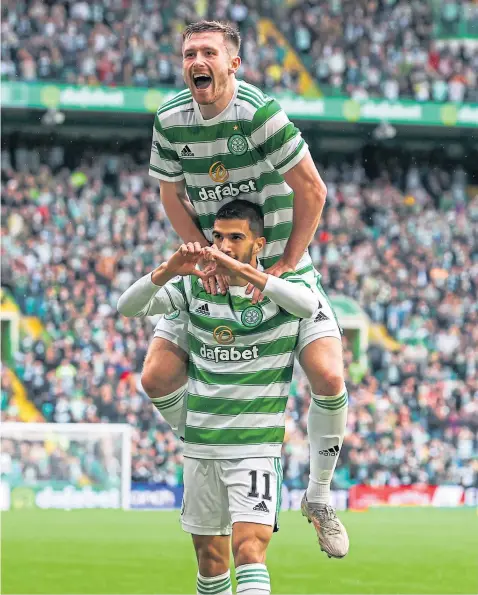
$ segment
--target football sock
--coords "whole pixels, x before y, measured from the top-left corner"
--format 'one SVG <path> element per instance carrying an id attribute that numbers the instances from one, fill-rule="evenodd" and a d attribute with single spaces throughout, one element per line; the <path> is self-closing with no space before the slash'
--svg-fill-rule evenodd
<path id="1" fill-rule="evenodd" d="M 320 396 L 312 393 L 307 425 L 310 448 L 310 469 L 309 482 L 307 490 L 307 501 L 322 504 L 329 504 L 330 494 L 330 486 L 344 437 L 346 425 L 348 405 L 348 394 L 345 386 L 342 392 L 334 396 Z"/>
<path id="2" fill-rule="evenodd" d="M 178 432 L 180 436 L 184 437 L 185 411 L 186 400 L 185 397 L 187 393 L 187 384 L 186 384 L 175 391 L 163 397 L 150 399 L 152 403 L 175 432 Z"/>
<path id="3" fill-rule="evenodd" d="M 269 595 L 271 591 L 269 574 L 266 565 L 257 563 L 242 565 L 236 568 L 237 590 L 237 595 Z"/>
<path id="4" fill-rule="evenodd" d="M 230 573 L 230 569 L 226 573 L 213 577 L 203 577 L 198 571 L 197 578 L 197 595 L 232 595 L 232 587 Z"/>

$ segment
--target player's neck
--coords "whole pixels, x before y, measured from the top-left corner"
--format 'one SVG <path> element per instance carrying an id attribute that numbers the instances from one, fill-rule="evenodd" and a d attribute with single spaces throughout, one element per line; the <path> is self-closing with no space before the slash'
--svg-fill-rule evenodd
<path id="1" fill-rule="evenodd" d="M 229 79 L 227 87 L 225 91 L 218 101 L 212 104 L 206 105 L 199 105 L 200 112 L 204 120 L 209 120 L 219 115 L 227 108 L 231 101 L 234 95 L 235 91 L 235 79 Z"/>

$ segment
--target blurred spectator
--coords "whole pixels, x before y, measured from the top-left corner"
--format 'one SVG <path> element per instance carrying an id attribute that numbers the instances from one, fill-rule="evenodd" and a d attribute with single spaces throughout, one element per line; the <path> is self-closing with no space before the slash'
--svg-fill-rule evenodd
<path id="1" fill-rule="evenodd" d="M 373 323 L 381 324 L 400 346 L 394 353 L 375 343 L 370 347 L 368 373 L 353 365 L 350 346 L 343 340 L 350 400 L 349 428 L 335 481 L 337 487 L 364 481 L 376 485 L 418 482 L 477 484 L 478 378 L 477 244 L 478 196 L 467 188 L 467 172 L 461 167 L 440 168 L 429 162 L 409 162 L 377 149 L 366 168 L 360 163 L 331 162 L 319 167 L 328 185 L 328 201 L 320 228 L 310 250 L 329 292 L 349 295 L 361 303 Z M 166 481 L 173 485 L 181 480 L 181 446 L 141 389 L 138 376 L 152 335 L 153 321 L 120 317 L 116 312 L 117 297 L 135 280 L 173 252 L 178 241 L 165 215 L 155 181 L 147 177 L 147 155 L 128 149 L 100 153 L 90 150 L 80 159 L 82 148 L 77 143 L 75 168 L 58 147 L 41 150 L 43 164 L 36 162 L 38 150 L 17 149 L 2 160 L 2 268 L 11 272 L 7 284 L 23 311 L 40 318 L 49 336 L 33 342 L 27 334 L 22 340 L 15 367 L 31 398 L 47 422 L 112 422 L 127 422 L 134 428 L 132 474 L 134 481 Z M 308 472 L 306 417 L 311 396 L 303 373 L 297 367 L 287 408 L 286 441 L 284 448 L 285 482 L 291 487 L 304 487 Z M 2 420 L 17 419 L 18 412 L 10 401 L 13 393 L 8 381 L 2 387 Z"/>

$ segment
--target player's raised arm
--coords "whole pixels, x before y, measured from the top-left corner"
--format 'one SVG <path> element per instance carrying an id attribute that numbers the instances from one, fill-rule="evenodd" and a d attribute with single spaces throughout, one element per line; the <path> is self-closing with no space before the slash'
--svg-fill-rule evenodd
<path id="1" fill-rule="evenodd" d="M 271 163 L 279 173 L 283 175 L 286 182 L 294 192 L 293 219 L 293 227 L 283 255 L 279 261 L 271 268 L 271 273 L 279 276 L 285 271 L 295 269 L 312 239 L 319 223 L 326 196 L 326 187 L 319 174 L 311 157 L 307 146 L 300 132 L 288 118 L 276 100 L 272 100 L 257 110 L 252 123 L 252 141 L 257 148 Z"/>
<path id="2" fill-rule="evenodd" d="M 162 180 L 160 182 L 160 193 L 162 202 L 166 213 L 172 226 L 176 232 L 184 242 L 198 242 L 202 247 L 209 246 L 209 243 L 202 232 L 197 222 L 197 215 L 187 195 L 185 181 L 169 182 Z"/>
<path id="3" fill-rule="evenodd" d="M 168 261 L 158 266 L 153 272 L 146 275 L 137 281 L 120 296 L 117 308 L 120 313 L 128 317 L 140 317 L 171 313 L 177 310 L 187 310 L 183 280 L 181 279 L 176 282 L 169 282 L 175 277 L 179 276 L 194 275 L 204 277 L 203 273 L 197 268 L 197 263 L 202 253 L 200 243 L 190 243 L 181 246 L 171 257 Z"/>
<path id="4" fill-rule="evenodd" d="M 308 150 L 303 158 L 291 169 L 284 173 L 284 179 L 294 192 L 293 219 L 292 230 L 283 255 L 282 260 L 291 265 L 294 269 L 312 240 L 319 224 L 326 198 L 327 189 L 316 167 Z"/>
<path id="5" fill-rule="evenodd" d="M 161 198 L 167 215 L 174 229 L 184 242 L 198 242 L 203 246 L 209 245 L 198 225 L 195 211 L 187 196 L 184 174 L 179 157 L 173 145 L 167 138 L 167 130 L 163 126 L 159 111 L 155 118 L 153 128 L 152 143 L 149 170 L 149 174 L 159 180 Z"/>

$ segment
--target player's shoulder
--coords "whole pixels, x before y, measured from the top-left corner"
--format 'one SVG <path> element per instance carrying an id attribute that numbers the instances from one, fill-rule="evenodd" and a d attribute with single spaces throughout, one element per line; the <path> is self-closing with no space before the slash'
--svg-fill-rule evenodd
<path id="1" fill-rule="evenodd" d="M 181 114 L 184 113 L 193 108 L 193 98 L 189 89 L 185 89 L 163 104 L 159 107 L 156 113 L 156 120 L 163 124 L 170 121 L 172 119 L 177 120 L 181 120 Z"/>
<path id="2" fill-rule="evenodd" d="M 266 110 L 269 105 L 275 102 L 275 100 L 253 85 L 244 81 L 240 81 L 237 94 L 237 101 L 243 109 L 249 112 L 251 117 L 255 117 L 258 112 L 260 113 Z"/>
<path id="3" fill-rule="evenodd" d="M 267 120 L 282 109 L 276 99 L 268 95 L 253 85 L 240 81 L 237 97 L 238 101 L 241 102 L 243 108 L 249 112 L 253 125 L 253 129 L 261 125 Z"/>

